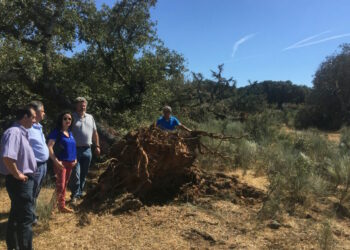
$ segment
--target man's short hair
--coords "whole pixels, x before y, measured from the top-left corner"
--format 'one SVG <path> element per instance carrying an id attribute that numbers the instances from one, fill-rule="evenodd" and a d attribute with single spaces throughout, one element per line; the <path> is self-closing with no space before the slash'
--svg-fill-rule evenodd
<path id="1" fill-rule="evenodd" d="M 38 101 L 34 100 L 36 101 L 32 101 L 27 105 L 32 108 L 36 111 L 39 111 L 42 106 L 43 108 L 43 103 L 40 101 Z"/>
<path id="2" fill-rule="evenodd" d="M 78 103 L 83 102 L 87 103 L 87 101 L 85 97 L 77 97 L 76 99 L 75 97 L 74 103 Z"/>
<path id="3" fill-rule="evenodd" d="M 29 106 L 28 104 L 27 106 L 21 107 L 17 109 L 16 114 L 16 120 L 19 121 L 23 119 L 26 114 L 28 118 L 32 116 L 32 112 L 31 109 L 35 110 L 34 109 L 34 108 Z"/>
<path id="4" fill-rule="evenodd" d="M 167 111 L 171 113 L 172 113 L 172 108 L 171 107 L 166 105 L 166 106 L 163 107 L 163 112 Z"/>

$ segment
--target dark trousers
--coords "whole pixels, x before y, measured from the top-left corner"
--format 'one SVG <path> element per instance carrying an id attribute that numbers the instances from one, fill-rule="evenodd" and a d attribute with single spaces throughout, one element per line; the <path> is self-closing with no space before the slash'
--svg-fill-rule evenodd
<path id="1" fill-rule="evenodd" d="M 6 241 L 8 249 L 18 249 L 22 250 L 32 249 L 32 239 L 33 235 L 32 231 L 33 215 L 33 193 L 34 179 L 31 177 L 28 178 L 28 181 L 24 182 L 16 179 L 11 175 L 6 175 L 6 188 L 10 198 L 11 202 L 11 208 L 9 216 L 7 228 Z"/>

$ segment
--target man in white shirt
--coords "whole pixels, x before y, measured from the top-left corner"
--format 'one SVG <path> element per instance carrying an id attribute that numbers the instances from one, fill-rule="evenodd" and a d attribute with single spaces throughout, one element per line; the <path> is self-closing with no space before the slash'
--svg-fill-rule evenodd
<path id="1" fill-rule="evenodd" d="M 75 99 L 76 107 L 76 112 L 73 113 L 73 117 L 72 132 L 76 142 L 77 148 L 77 160 L 78 162 L 72 173 L 70 183 L 70 188 L 72 192 L 71 197 L 73 203 L 83 195 L 83 190 L 85 185 L 85 181 L 91 161 L 92 157 L 91 146 L 94 142 L 95 149 L 95 153 L 98 157 L 100 154 L 100 147 L 99 138 L 96 126 L 95 120 L 91 114 L 86 113 L 87 105 L 87 100 L 83 97 L 78 97 Z"/>

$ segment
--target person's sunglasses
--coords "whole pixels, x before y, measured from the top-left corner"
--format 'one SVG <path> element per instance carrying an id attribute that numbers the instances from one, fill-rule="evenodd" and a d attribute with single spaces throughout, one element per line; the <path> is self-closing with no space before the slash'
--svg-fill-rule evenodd
<path id="1" fill-rule="evenodd" d="M 68 121 L 66 120 L 70 121 L 73 119 L 71 118 L 66 117 L 62 119 L 65 121 Z"/>

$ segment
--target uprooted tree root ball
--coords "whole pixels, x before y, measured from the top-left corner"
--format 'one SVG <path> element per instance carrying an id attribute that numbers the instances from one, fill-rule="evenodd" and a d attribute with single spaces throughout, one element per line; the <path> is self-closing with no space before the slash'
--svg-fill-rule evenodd
<path id="1" fill-rule="evenodd" d="M 129 133 L 121 140 L 112 146 L 110 150 L 110 159 L 101 165 L 107 169 L 99 178 L 96 186 L 89 191 L 81 204 L 81 208 L 85 208 L 100 212 L 107 210 L 116 213 L 131 210 L 137 210 L 144 204 L 163 203 L 174 199 L 194 202 L 199 196 L 215 194 L 232 194 L 246 197 L 259 198 L 263 197 L 263 192 L 249 190 L 238 183 L 237 178 L 220 174 L 214 174 L 203 171 L 193 165 L 196 158 L 196 154 L 201 151 L 204 145 L 199 141 L 202 136 L 218 137 L 201 131 L 168 133 L 152 126 L 148 128 L 143 128 Z M 228 137 L 219 137 L 221 139 L 228 139 Z"/>

